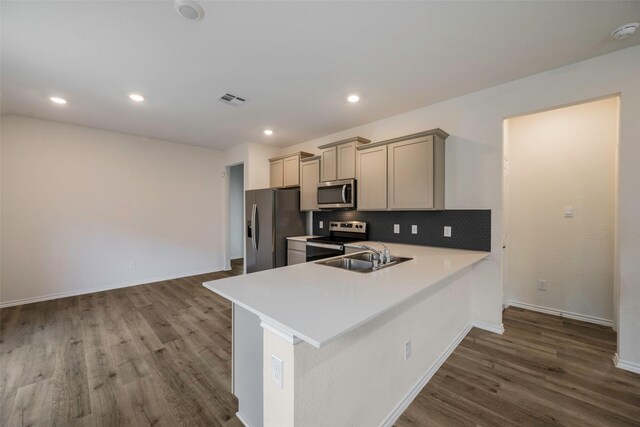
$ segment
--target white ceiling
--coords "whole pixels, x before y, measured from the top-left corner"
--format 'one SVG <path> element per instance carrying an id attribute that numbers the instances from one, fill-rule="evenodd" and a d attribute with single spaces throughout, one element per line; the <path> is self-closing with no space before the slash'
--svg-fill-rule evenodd
<path id="1" fill-rule="evenodd" d="M 436 102 L 640 43 L 640 34 L 619 42 L 609 37 L 610 31 L 621 24 L 640 20 L 640 1 L 466 2 L 200 2 L 207 15 L 196 23 L 178 16 L 170 1 L 117 1 L 55 2 L 1 1 L 1 66 L 2 114 L 18 114 L 221 149 L 249 141 L 283 146 L 328 134 Z M 226 91 L 248 98 L 246 105 L 232 108 L 215 100 Z M 142 92 L 147 101 L 136 105 L 126 97 L 129 92 Z M 54 95 L 65 97 L 69 104 L 60 108 L 47 100 Z M 348 104 L 344 98 L 354 92 L 362 97 L 358 104 Z M 268 126 L 277 132 L 270 138 L 261 133 Z"/>

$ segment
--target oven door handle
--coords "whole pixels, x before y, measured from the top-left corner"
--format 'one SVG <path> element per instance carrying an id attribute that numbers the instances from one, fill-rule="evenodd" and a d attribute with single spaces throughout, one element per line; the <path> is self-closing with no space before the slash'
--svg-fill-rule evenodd
<path id="1" fill-rule="evenodd" d="M 343 250 L 343 246 L 341 245 L 327 244 L 319 243 L 307 242 L 306 245 L 309 246 L 322 248 L 339 250 Z"/>
<path id="2" fill-rule="evenodd" d="M 347 186 L 346 184 L 342 186 L 342 199 L 343 203 L 347 203 L 346 196 L 346 192 Z"/>

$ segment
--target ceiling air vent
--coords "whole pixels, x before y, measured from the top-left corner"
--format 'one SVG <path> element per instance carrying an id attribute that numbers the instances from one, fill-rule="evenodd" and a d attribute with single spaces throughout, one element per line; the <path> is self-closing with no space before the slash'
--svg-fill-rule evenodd
<path id="1" fill-rule="evenodd" d="M 243 105 L 246 101 L 246 99 L 232 94 L 226 93 L 220 97 L 219 101 L 232 106 L 238 106 Z"/>

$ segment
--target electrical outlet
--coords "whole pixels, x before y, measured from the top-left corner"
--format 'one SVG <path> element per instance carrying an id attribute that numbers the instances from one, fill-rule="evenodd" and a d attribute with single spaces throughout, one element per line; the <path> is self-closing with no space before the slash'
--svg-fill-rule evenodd
<path id="1" fill-rule="evenodd" d="M 546 280 L 538 279 L 538 289 L 542 291 L 546 291 L 547 289 L 547 284 Z"/>
<path id="2" fill-rule="evenodd" d="M 411 233 L 414 234 L 418 234 L 418 226 L 416 225 L 412 225 L 411 228 Z"/>
<path id="3" fill-rule="evenodd" d="M 136 269 L 136 261 L 131 261 L 129 264 L 129 268 L 132 269 Z"/>
<path id="4" fill-rule="evenodd" d="M 399 234 L 400 232 L 400 225 L 398 224 L 394 224 L 394 232 L 395 234 Z"/>
<path id="5" fill-rule="evenodd" d="M 271 358 L 271 376 L 272 380 L 279 388 L 283 388 L 283 361 L 274 355 L 272 353 Z"/>
<path id="6" fill-rule="evenodd" d="M 444 237 L 451 237 L 452 235 L 452 227 L 450 226 L 445 226 L 444 229 Z"/>
<path id="7" fill-rule="evenodd" d="M 405 343 L 405 360 L 407 360 L 411 357 L 412 353 L 412 349 L 411 342 L 410 340 Z"/>
<path id="8" fill-rule="evenodd" d="M 319 221 L 319 228 L 322 229 L 324 228 L 324 224 L 323 221 Z"/>

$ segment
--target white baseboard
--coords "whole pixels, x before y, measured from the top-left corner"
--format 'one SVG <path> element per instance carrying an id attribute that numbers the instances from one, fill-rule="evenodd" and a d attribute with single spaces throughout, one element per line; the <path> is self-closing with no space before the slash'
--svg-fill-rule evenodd
<path id="1" fill-rule="evenodd" d="M 58 299 L 63 298 L 99 292 L 145 284 L 191 276 L 209 273 L 223 270 L 219 267 L 202 271 L 195 271 L 158 277 L 137 280 L 135 281 L 123 282 L 99 287 L 70 291 L 57 293 L 34 297 L 32 297 L 0 302 L 0 308 L 5 308 L 13 306 Z"/>
<path id="2" fill-rule="evenodd" d="M 237 413 L 236 411 L 236 416 L 242 424 L 246 427 L 252 427 L 242 415 L 239 411 Z"/>
<path id="3" fill-rule="evenodd" d="M 473 321 L 471 326 L 481 329 L 498 334 L 502 335 L 504 332 L 504 328 L 503 324 L 496 325 L 485 322 L 479 321 Z"/>
<path id="4" fill-rule="evenodd" d="M 613 327 L 613 320 L 587 315 L 551 308 L 549 308 L 531 304 L 514 301 L 509 301 L 506 307 L 512 306 L 528 310 L 549 314 L 587 322 L 605 326 Z"/>
<path id="5" fill-rule="evenodd" d="M 620 359 L 617 353 L 616 352 L 613 359 L 614 365 L 618 368 L 623 369 L 628 371 L 640 374 L 640 364 L 638 363 L 631 362 L 627 361 L 624 361 Z"/>
<path id="6" fill-rule="evenodd" d="M 381 427 L 391 427 L 398 419 L 433 376 L 464 338 L 471 329 L 473 325 L 469 324 L 462 330 L 445 350 L 431 367 L 419 380 L 397 405 L 381 424 Z"/>

